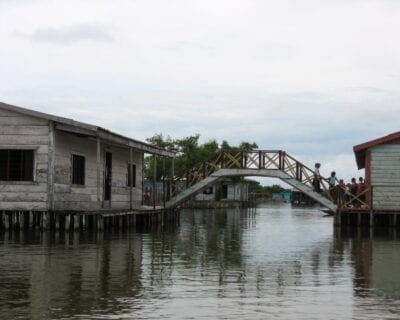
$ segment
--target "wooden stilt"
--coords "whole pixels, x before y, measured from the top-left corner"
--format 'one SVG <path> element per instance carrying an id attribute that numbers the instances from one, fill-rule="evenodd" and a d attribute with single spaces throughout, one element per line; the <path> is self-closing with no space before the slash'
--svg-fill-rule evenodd
<path id="1" fill-rule="evenodd" d="M 49 230 L 50 228 L 50 217 L 48 212 L 44 212 L 42 215 L 42 219 L 43 221 L 42 226 L 42 230 Z"/>
<path id="2" fill-rule="evenodd" d="M 55 221 L 55 229 L 58 230 L 60 229 L 60 215 L 55 213 L 54 219 Z"/>
<path id="3" fill-rule="evenodd" d="M 74 215 L 73 218 L 73 230 L 75 231 L 79 230 L 80 224 L 80 215 Z"/>
<path id="4" fill-rule="evenodd" d="M 5 230 L 9 230 L 10 224 L 10 217 L 8 213 L 6 211 L 4 214 L 4 228 Z"/>
<path id="5" fill-rule="evenodd" d="M 68 215 L 65 215 L 65 221 L 64 228 L 66 232 L 70 231 L 70 223 L 71 218 L 70 214 L 66 214 Z"/>
<path id="6" fill-rule="evenodd" d="M 15 212 L 12 212 L 10 213 L 11 217 L 11 224 L 10 228 L 13 229 L 15 229 L 16 220 L 15 217 Z"/>
<path id="7" fill-rule="evenodd" d="M 102 215 L 98 215 L 97 218 L 97 229 L 100 231 L 102 231 L 104 227 L 103 215 L 102 217 Z"/>
<path id="8" fill-rule="evenodd" d="M 34 215 L 32 211 L 29 211 L 28 218 L 28 228 L 31 230 L 33 226 L 34 222 Z"/>
<path id="9" fill-rule="evenodd" d="M 24 229 L 25 227 L 25 212 L 20 212 L 19 217 L 19 225 L 20 229 Z"/>

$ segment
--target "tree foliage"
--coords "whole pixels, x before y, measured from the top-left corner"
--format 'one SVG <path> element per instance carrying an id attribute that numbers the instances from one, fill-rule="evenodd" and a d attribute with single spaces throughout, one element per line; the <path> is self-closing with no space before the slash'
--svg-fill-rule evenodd
<path id="1" fill-rule="evenodd" d="M 272 198 L 272 194 L 275 194 L 280 193 L 286 191 L 291 191 L 288 189 L 286 189 L 282 187 L 279 185 L 275 184 L 271 186 L 263 186 L 258 183 L 255 189 L 255 192 L 260 195 L 261 195 L 266 198 Z"/>
<path id="2" fill-rule="evenodd" d="M 179 139 L 173 139 L 169 136 L 164 137 L 162 134 L 156 134 L 146 140 L 153 145 L 163 149 L 176 152 L 176 157 L 174 161 L 174 167 L 175 175 L 181 175 L 198 164 L 211 158 L 217 154 L 221 149 L 228 150 L 240 150 L 249 151 L 258 147 L 256 143 L 243 142 L 238 146 L 231 146 L 227 141 L 223 140 L 220 147 L 215 139 L 203 143 L 199 143 L 200 134 L 193 135 Z M 172 159 L 166 158 L 156 157 L 156 180 L 161 180 L 164 172 L 166 176 L 170 176 L 172 168 Z M 153 180 L 154 172 L 154 156 L 145 157 L 145 178 L 149 180 Z"/>

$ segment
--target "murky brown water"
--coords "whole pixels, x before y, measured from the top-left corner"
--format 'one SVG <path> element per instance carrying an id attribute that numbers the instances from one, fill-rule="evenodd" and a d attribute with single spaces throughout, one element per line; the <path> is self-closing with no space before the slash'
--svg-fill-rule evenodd
<path id="1" fill-rule="evenodd" d="M 110 235 L 49 233 L 0 233 L 0 319 L 243 319 L 400 319 L 400 241 L 393 230 L 375 230 L 374 235 L 368 230 L 333 230 L 331 217 L 323 217 L 320 210 L 293 208 L 289 205 L 266 205 L 253 210 L 183 211 L 180 226 L 164 231 L 115 232 Z"/>

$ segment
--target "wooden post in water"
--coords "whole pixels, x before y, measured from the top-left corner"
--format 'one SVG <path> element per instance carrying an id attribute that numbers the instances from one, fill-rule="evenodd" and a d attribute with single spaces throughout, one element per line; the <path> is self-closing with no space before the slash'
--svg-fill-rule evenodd
<path id="1" fill-rule="evenodd" d="M 69 232 L 70 230 L 70 223 L 71 218 L 70 214 L 66 214 L 65 217 L 65 221 L 64 228 L 66 232 Z"/>
<path id="2" fill-rule="evenodd" d="M 97 181 L 96 180 L 97 187 L 97 206 L 99 210 L 102 206 L 101 187 L 102 183 L 101 176 L 101 150 L 100 139 L 101 138 L 97 137 L 96 154 L 96 161 Z"/>
<path id="3" fill-rule="evenodd" d="M 370 189 L 370 216 L 369 223 L 370 227 L 373 227 L 374 225 L 374 216 L 373 209 L 374 211 L 373 204 L 373 186 L 371 186 Z"/>
<path id="4" fill-rule="evenodd" d="M 165 179 L 165 155 L 163 158 L 163 181 L 162 179 L 163 187 L 163 205 L 165 209 L 166 201 L 166 196 Z"/>
<path id="5" fill-rule="evenodd" d="M 54 215 L 55 225 L 55 229 L 58 230 L 60 229 L 60 215 L 56 213 Z"/>
<path id="6" fill-rule="evenodd" d="M 79 222 L 80 216 L 76 214 L 73 217 L 73 229 L 74 231 L 79 230 Z"/>
<path id="7" fill-rule="evenodd" d="M 99 231 L 103 230 L 104 226 L 103 216 L 100 214 L 98 215 L 97 216 L 97 228 Z"/>
<path id="8" fill-rule="evenodd" d="M 157 166 L 157 160 L 156 155 L 153 155 L 154 158 L 153 163 L 154 168 L 153 169 L 153 208 L 155 211 L 156 205 L 156 184 Z"/>
<path id="9" fill-rule="evenodd" d="M 6 212 L 4 212 L 4 226 L 5 230 L 9 230 L 10 224 L 10 218 L 8 213 Z"/>
<path id="10" fill-rule="evenodd" d="M 133 208 L 133 188 L 134 184 L 133 177 L 134 177 L 133 172 L 133 158 L 132 149 L 130 146 L 129 151 L 130 162 L 129 165 L 129 172 L 130 178 L 129 176 L 130 186 L 129 184 L 130 191 L 129 189 L 130 195 L 130 210 L 134 209 Z"/>
<path id="11" fill-rule="evenodd" d="M 34 215 L 32 211 L 29 211 L 28 222 L 28 228 L 31 229 L 32 229 L 33 225 L 33 223 Z"/>

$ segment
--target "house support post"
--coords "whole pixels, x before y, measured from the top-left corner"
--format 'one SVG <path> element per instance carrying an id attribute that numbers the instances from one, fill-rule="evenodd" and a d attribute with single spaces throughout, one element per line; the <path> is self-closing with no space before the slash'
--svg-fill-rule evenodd
<path id="1" fill-rule="evenodd" d="M 53 121 L 50 121 L 49 128 L 49 132 L 48 141 L 49 145 L 48 154 L 48 166 L 47 185 L 47 189 L 48 199 L 47 197 L 48 205 L 48 210 L 53 211 L 54 209 L 54 179 L 55 157 L 55 125 Z"/>
<path id="2" fill-rule="evenodd" d="M 56 213 L 54 214 L 55 224 L 55 229 L 58 230 L 60 229 L 60 215 Z"/>
<path id="3" fill-rule="evenodd" d="M 31 229 L 32 229 L 33 225 L 33 223 L 34 215 L 32 211 L 29 211 L 28 222 L 28 228 Z"/>
<path id="4" fill-rule="evenodd" d="M 163 205 L 165 209 L 166 200 L 166 196 L 165 179 L 165 155 L 163 158 L 163 173 L 162 171 L 163 177 L 163 181 L 162 179 L 163 187 Z"/>
<path id="5" fill-rule="evenodd" d="M 104 226 L 103 216 L 99 214 L 96 219 L 97 229 L 99 231 L 103 230 Z"/>
<path id="6" fill-rule="evenodd" d="M 101 194 L 101 150 L 100 137 L 97 137 L 97 150 L 96 156 L 97 176 L 97 207 L 100 209 L 102 207 Z"/>
<path id="7" fill-rule="evenodd" d="M 4 212 L 3 217 L 3 225 L 5 230 L 9 230 L 10 224 L 10 218 L 8 213 L 6 212 Z"/>
<path id="8" fill-rule="evenodd" d="M 157 159 L 156 155 L 153 155 L 154 158 L 153 163 L 153 207 L 154 211 L 156 207 L 156 185 L 157 167 Z"/>
<path id="9" fill-rule="evenodd" d="M 374 221 L 373 204 L 373 186 L 371 186 L 370 191 L 370 200 L 371 198 L 370 210 L 369 223 L 370 227 L 373 227 L 374 225 Z"/>
<path id="10" fill-rule="evenodd" d="M 66 214 L 68 215 L 65 215 L 65 221 L 64 228 L 67 233 L 70 229 L 70 223 L 71 218 L 70 214 Z"/>
<path id="11" fill-rule="evenodd" d="M 172 158 L 171 171 L 171 175 L 170 188 L 171 188 L 170 192 L 170 196 L 171 198 L 175 196 L 175 189 L 176 189 L 174 177 L 175 175 L 175 163 L 174 158 Z"/>
<path id="12" fill-rule="evenodd" d="M 79 223 L 80 215 L 75 214 L 73 218 L 73 229 L 74 231 L 79 230 Z"/>
<path id="13" fill-rule="evenodd" d="M 133 178 L 133 164 L 132 166 L 133 158 L 132 149 L 130 146 L 129 151 L 130 162 L 129 166 L 130 170 L 129 169 L 130 178 L 129 176 L 130 186 L 130 210 L 134 209 L 133 208 L 133 187 L 134 183 Z"/>

